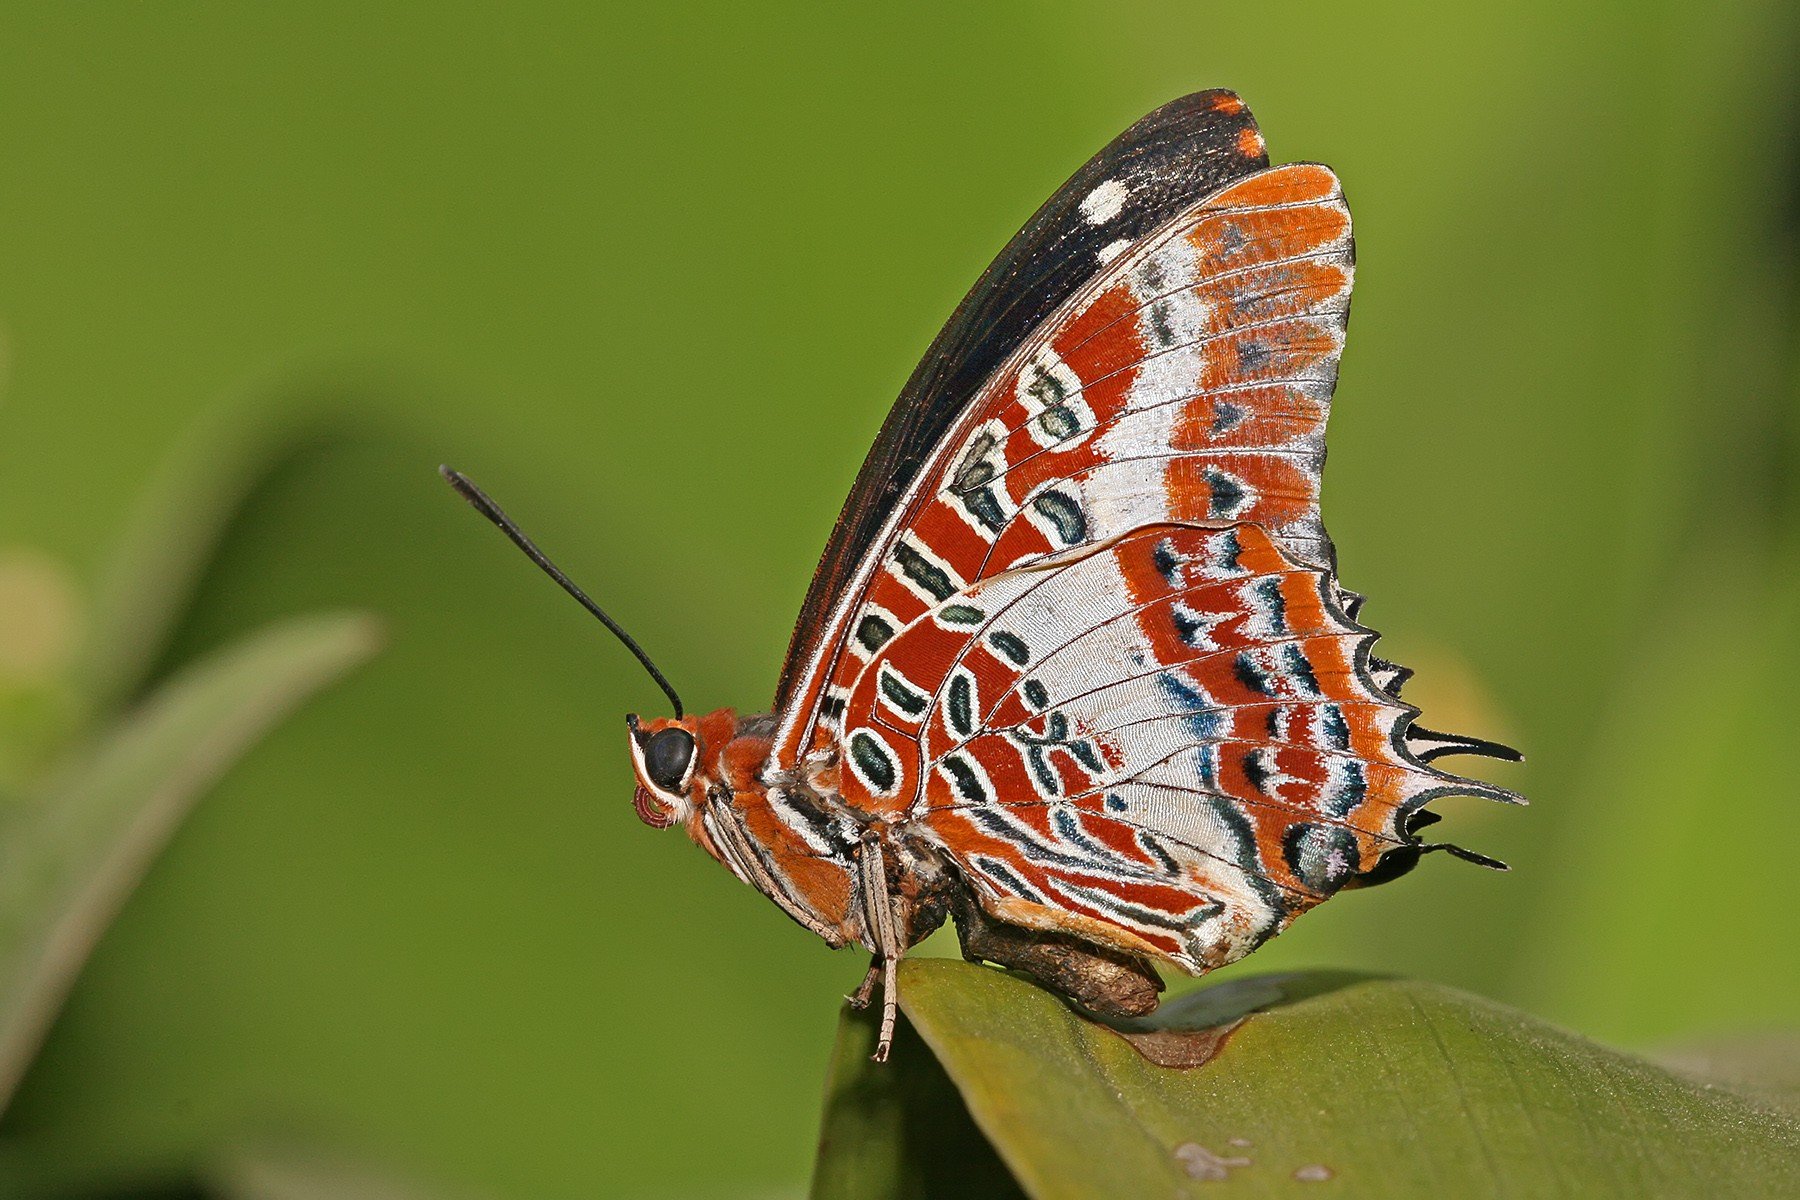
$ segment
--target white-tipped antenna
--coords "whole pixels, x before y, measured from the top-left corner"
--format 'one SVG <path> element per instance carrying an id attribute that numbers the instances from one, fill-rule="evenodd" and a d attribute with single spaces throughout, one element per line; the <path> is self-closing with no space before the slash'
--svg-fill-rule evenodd
<path id="1" fill-rule="evenodd" d="M 439 468 L 440 473 L 451 486 L 479 512 L 496 526 L 541 569 L 613 633 L 643 666 L 671 701 L 677 718 L 684 716 L 684 707 L 675 689 L 634 638 L 629 634 L 556 566 L 483 490 L 459 472 L 446 465 Z"/>

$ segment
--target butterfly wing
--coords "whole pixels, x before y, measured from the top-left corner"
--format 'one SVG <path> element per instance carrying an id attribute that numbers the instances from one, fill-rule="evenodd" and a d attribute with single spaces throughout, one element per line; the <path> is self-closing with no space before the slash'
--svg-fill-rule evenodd
<path id="1" fill-rule="evenodd" d="M 881 497 L 879 518 L 850 512 L 820 576 L 784 686 L 770 760 L 777 773 L 835 761 L 843 803 L 936 845 L 995 916 L 1204 970 L 1239 957 L 1336 889 L 1393 875 L 1417 858 L 1426 802 L 1450 791 L 1514 800 L 1515 796 L 1432 768 L 1430 756 L 1487 744 L 1417 731 L 1395 691 L 1405 671 L 1370 656 L 1374 634 L 1353 620 L 1361 598 L 1341 589 L 1318 505 L 1328 411 L 1346 327 L 1354 261 L 1350 217 L 1335 175 L 1306 163 L 1228 173 L 1138 237 L 1100 244 L 1093 268 L 958 401 L 953 388 L 934 393 L 930 413 L 891 418 L 901 466 L 884 479 L 880 446 L 857 491 Z M 1131 190 L 1101 168 L 1060 193 L 1066 225 L 1130 202 Z M 958 367 L 928 359 L 922 377 L 948 380 Z"/>
<path id="2" fill-rule="evenodd" d="M 1334 174 L 1322 166 L 1299 164 L 1255 172 L 1224 185 L 1116 255 L 1003 361 L 945 434 L 851 576 L 779 718 L 773 761 L 780 765 L 832 746 L 843 701 L 854 678 L 882 642 L 938 600 L 989 575 L 1158 521 L 1251 522 L 1263 525 L 1300 561 L 1330 569 L 1333 552 L 1317 512 L 1326 418 L 1347 319 L 1353 256 L 1349 216 Z"/>
<path id="3" fill-rule="evenodd" d="M 1152 953 L 1196 973 L 1236 960 L 1396 849 L 1409 848 L 1411 821 L 1430 799 L 1453 791 L 1510 799 L 1501 789 L 1441 773 L 1413 756 L 1404 741 L 1414 710 L 1384 693 L 1370 674 L 1367 651 L 1376 636 L 1344 614 L 1329 574 L 1299 562 L 1262 527 L 1152 524 L 1101 545 L 988 577 L 944 599 L 883 645 L 861 672 L 846 705 L 844 800 L 918 833 L 954 863 L 993 915 L 1027 927 L 1068 931 L 1125 951 Z"/>
<path id="4" fill-rule="evenodd" d="M 1231 179 L 1267 167 L 1267 156 L 1251 113 L 1232 92 L 1214 89 L 1178 99 L 1139 120 L 1086 164 L 1046 202 L 985 271 L 927 351 L 883 425 L 842 510 L 801 609 L 777 692 L 776 713 L 804 711 L 815 698 L 820 668 L 842 624 L 841 601 L 860 587 L 855 577 L 899 504 L 911 493 L 947 433 L 1000 364 L 1059 307 L 1100 272 L 1119 247 L 1131 245 L 1193 201 Z"/>

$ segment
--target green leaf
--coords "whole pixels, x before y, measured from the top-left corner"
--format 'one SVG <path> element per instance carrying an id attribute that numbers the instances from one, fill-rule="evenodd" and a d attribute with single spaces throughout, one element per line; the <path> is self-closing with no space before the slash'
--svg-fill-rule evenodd
<path id="1" fill-rule="evenodd" d="M 1004 1200 L 1024 1195 L 973 1121 L 957 1090 L 931 1052 L 908 1023 L 901 1021 L 888 1063 L 878 1066 L 869 1060 L 876 1046 L 876 1011 L 848 1012 L 840 1027 L 827 1073 L 825 1113 L 812 1192 L 814 1200 Z"/>
<path id="2" fill-rule="evenodd" d="M 294 619 L 266 629 L 178 673 L 76 761 L 8 809 L 0 836 L 0 1109 L 4 1109 L 88 953 L 142 874 L 193 804 L 253 743 L 311 695 L 369 657 L 378 645 L 378 629 L 368 617 L 343 613 Z"/>
<path id="3" fill-rule="evenodd" d="M 1429 983 L 1320 972 L 1252 977 L 1203 988 L 1171 1000 L 1150 1020 L 1117 1029 L 1082 1018 L 1051 994 L 1003 972 L 948 960 L 908 960 L 901 975 L 902 1008 L 961 1100 L 921 1084 L 920 1041 L 894 1047 L 897 1062 L 884 1067 L 864 1061 L 868 1014 L 847 1014 L 830 1087 L 814 1195 L 821 1198 L 923 1196 L 877 1177 L 916 1177 L 940 1151 L 915 1132 L 934 1124 L 945 1137 L 970 1118 L 1034 1200 L 1104 1196 L 1210 1196 L 1223 1181 L 1239 1196 L 1315 1195 L 1429 1198 L 1539 1195 L 1701 1197 L 1800 1195 L 1800 1113 L 1769 1096 L 1737 1091 L 1612 1051 L 1492 1002 Z"/>
<path id="4" fill-rule="evenodd" d="M 256 487 L 301 450 L 330 436 L 325 426 L 302 415 L 257 407 L 247 413 L 234 413 L 185 439 L 134 505 L 127 524 L 103 567 L 95 590 L 92 623 L 73 673 L 76 689 L 91 711 L 101 713 L 130 700 L 145 684 L 229 528 Z"/>

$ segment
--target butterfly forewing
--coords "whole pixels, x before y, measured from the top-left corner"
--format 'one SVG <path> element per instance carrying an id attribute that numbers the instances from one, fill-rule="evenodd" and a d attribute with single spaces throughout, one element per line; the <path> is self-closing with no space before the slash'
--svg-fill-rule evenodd
<path id="1" fill-rule="evenodd" d="M 1088 162 L 1043 205 L 986 270 L 928 349 L 882 427 L 837 521 L 801 610 L 777 692 L 775 712 L 806 719 L 818 702 L 823 662 L 844 635 L 844 598 L 861 592 L 869 560 L 889 535 L 896 510 L 915 494 L 919 475 L 942 450 L 945 437 L 1001 363 L 1122 251 L 1203 196 L 1230 180 L 1267 167 L 1266 151 L 1252 115 L 1234 93 L 1218 89 L 1182 97 L 1143 117 Z"/>
<path id="2" fill-rule="evenodd" d="M 1255 522 L 1267 528 L 1299 561 L 1329 567 L 1332 551 L 1317 512 L 1325 423 L 1348 311 L 1352 253 L 1348 213 L 1334 176 L 1325 168 L 1304 164 L 1265 170 L 1226 186 L 1118 255 L 1000 367 L 926 466 L 886 545 L 873 554 L 862 600 L 845 602 L 847 636 L 807 689 L 819 698 L 820 719 L 808 735 L 802 721 L 783 722 L 794 740 L 776 753 L 826 746 L 835 735 L 837 702 L 882 640 L 952 593 L 991 575 L 1160 521 Z"/>

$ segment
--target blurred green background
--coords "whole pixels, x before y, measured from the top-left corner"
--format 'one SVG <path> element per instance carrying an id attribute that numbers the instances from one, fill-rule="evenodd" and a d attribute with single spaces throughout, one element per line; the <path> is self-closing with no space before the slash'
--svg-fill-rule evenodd
<path id="1" fill-rule="evenodd" d="M 743 6 L 7 5 L 0 13 L 0 553 L 49 555 L 84 609 L 143 497 L 213 490 L 267 459 L 163 658 L 170 667 L 280 614 L 351 605 L 386 616 L 389 650 L 265 742 L 200 806 L 97 951 L 0 1132 L 0 1164 L 45 1194 L 159 1180 L 238 1136 L 295 1129 L 457 1189 L 492 1197 L 783 1196 L 804 1187 L 838 997 L 860 974 L 680 839 L 635 821 L 619 718 L 658 696 L 625 655 L 446 491 L 433 468 L 447 459 L 479 479 L 642 639 L 697 707 L 767 705 L 799 597 L 864 450 L 917 355 L 993 252 L 1063 178 L 1136 116 L 1187 90 L 1229 85 L 1255 108 L 1276 160 L 1324 159 L 1344 177 L 1359 227 L 1357 310 L 1334 417 L 1326 509 L 1348 585 L 1366 592 L 1387 653 L 1417 666 L 1426 723 L 1515 741 L 1532 762 L 1493 777 L 1532 796 L 1527 811 L 1456 807 L 1447 835 L 1514 863 L 1506 877 L 1433 860 L 1404 882 L 1329 904 L 1238 970 L 1314 964 L 1407 972 L 1480 991 L 1613 1043 L 1637 1047 L 1800 1020 L 1800 946 L 1787 897 L 1800 830 L 1790 678 L 1800 659 L 1800 544 L 1795 540 L 1796 13 L 1773 0 L 1712 4 L 1527 2 L 1450 10 L 1432 4 Z"/>

